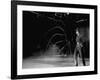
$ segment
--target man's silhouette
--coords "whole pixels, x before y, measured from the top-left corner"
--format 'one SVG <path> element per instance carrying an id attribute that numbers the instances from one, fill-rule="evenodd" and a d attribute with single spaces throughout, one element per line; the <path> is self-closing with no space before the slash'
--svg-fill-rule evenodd
<path id="1" fill-rule="evenodd" d="M 79 32 L 78 27 L 76 30 L 76 45 L 74 53 L 75 65 L 78 66 L 79 60 L 79 55 L 82 59 L 82 62 L 85 67 L 85 65 L 84 54 L 83 56 L 81 49 L 83 46 L 81 40 L 80 42 L 81 36 Z"/>

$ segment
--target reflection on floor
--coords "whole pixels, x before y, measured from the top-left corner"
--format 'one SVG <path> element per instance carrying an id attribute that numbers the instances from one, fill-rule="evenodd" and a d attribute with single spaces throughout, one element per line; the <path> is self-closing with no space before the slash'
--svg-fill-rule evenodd
<path id="1" fill-rule="evenodd" d="M 65 67 L 70 66 L 68 67 L 73 66 L 75 66 L 74 60 L 72 55 L 68 56 L 55 55 L 51 55 L 47 56 L 48 55 L 44 56 L 34 57 L 36 58 L 32 57 L 30 57 L 26 59 L 23 60 L 22 67 L 22 68 L 26 69 L 24 68 L 41 68 L 54 67 Z M 79 66 L 83 66 L 81 57 L 79 60 Z M 89 64 L 89 59 L 86 59 L 85 57 L 86 65 L 87 67 Z"/>

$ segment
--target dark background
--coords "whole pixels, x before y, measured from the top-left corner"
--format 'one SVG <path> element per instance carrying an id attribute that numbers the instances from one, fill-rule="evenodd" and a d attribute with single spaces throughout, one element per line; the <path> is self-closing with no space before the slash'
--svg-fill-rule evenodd
<path id="1" fill-rule="evenodd" d="M 23 58 L 24 58 L 34 55 L 40 55 L 35 53 L 41 51 L 45 51 L 46 46 L 48 42 L 48 40 L 51 36 L 53 34 L 57 32 L 57 30 L 49 32 L 47 31 L 50 29 L 56 26 L 60 26 L 64 29 L 67 36 L 67 40 L 70 41 L 71 45 L 71 49 L 73 53 L 75 46 L 75 40 L 76 36 L 75 34 L 75 30 L 77 27 L 80 28 L 89 28 L 89 14 L 85 14 L 69 13 L 63 13 L 47 12 L 39 12 L 27 11 L 23 11 Z M 86 56 L 90 57 L 89 56 L 89 40 L 88 40 L 84 42 L 84 46 L 85 46 L 82 50 L 82 52 L 86 53 L 87 52 Z M 87 21 L 77 22 L 82 19 Z"/>

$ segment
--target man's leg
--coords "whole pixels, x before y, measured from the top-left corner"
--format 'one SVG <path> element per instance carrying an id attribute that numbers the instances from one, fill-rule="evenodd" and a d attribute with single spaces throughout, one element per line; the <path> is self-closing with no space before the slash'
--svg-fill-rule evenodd
<path id="1" fill-rule="evenodd" d="M 75 65 L 78 66 L 78 57 L 77 48 L 75 48 L 74 55 L 74 57 Z"/>
<path id="2" fill-rule="evenodd" d="M 82 60 L 84 67 L 86 65 L 85 61 L 84 54 L 82 54 Z"/>
<path id="3" fill-rule="evenodd" d="M 81 51 L 81 49 L 79 51 L 81 59 L 82 57 L 82 62 L 84 66 L 86 65 L 85 62 L 84 55 Z"/>

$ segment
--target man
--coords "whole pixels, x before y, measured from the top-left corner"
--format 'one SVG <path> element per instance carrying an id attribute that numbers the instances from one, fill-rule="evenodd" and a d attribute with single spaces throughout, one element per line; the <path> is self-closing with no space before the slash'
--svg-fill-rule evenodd
<path id="1" fill-rule="evenodd" d="M 78 27 L 76 30 L 76 45 L 74 53 L 75 65 L 78 66 L 79 58 L 80 55 L 82 58 L 82 62 L 85 67 L 85 63 L 84 56 L 81 51 L 81 49 L 83 46 L 81 40 L 80 42 L 81 36 L 79 32 Z"/>

